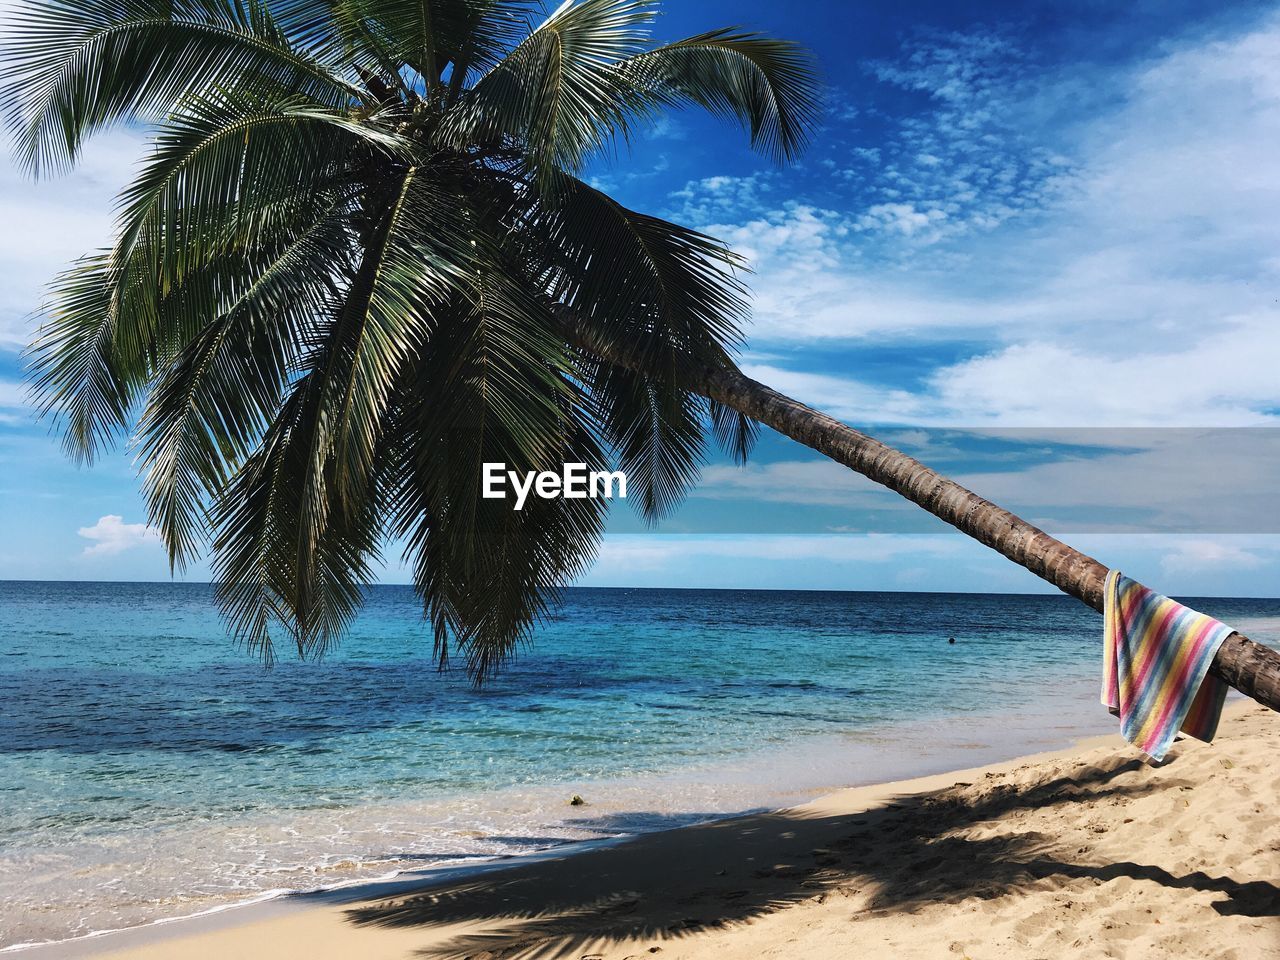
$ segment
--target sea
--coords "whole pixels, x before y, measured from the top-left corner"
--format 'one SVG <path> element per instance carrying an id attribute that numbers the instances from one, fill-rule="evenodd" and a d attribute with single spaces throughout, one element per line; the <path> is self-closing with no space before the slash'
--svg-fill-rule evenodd
<path id="1" fill-rule="evenodd" d="M 282 659 L 269 669 L 229 641 L 206 584 L 0 582 L 0 948 L 12 949 L 221 910 L 264 899 L 458 867 L 801 802 L 836 788 L 940 772 L 1068 745 L 1082 736 L 1113 731 L 1116 723 L 1098 703 L 1102 618 L 1064 596 L 573 588 L 509 668 L 479 689 L 459 670 L 439 670 L 411 587 L 376 586 L 342 646 L 317 663 Z M 1259 639 L 1277 636 L 1280 600 L 1198 599 L 1192 604 Z"/>

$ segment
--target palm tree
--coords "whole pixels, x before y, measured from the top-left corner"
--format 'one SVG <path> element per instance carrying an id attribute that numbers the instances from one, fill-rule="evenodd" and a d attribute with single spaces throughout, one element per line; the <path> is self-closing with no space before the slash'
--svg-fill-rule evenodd
<path id="1" fill-rule="evenodd" d="M 571 0 L 535 24 L 529 0 L 34 0 L 14 15 L 0 78 L 18 160 L 35 176 L 71 166 L 92 133 L 120 121 L 151 124 L 154 146 L 120 201 L 117 238 L 55 281 L 48 320 L 33 347 L 34 386 L 45 411 L 60 419 L 69 453 L 87 462 L 133 424 L 149 512 L 178 570 L 210 540 L 219 601 L 236 638 L 270 659 L 273 635 L 287 635 L 301 656 L 322 652 L 350 623 L 383 545 L 402 542 L 442 661 L 459 648 L 478 679 L 511 655 L 564 584 L 593 559 L 604 521 L 603 500 L 530 500 L 522 512 L 481 496 L 481 464 L 499 461 L 524 472 L 570 461 L 623 467 L 644 516 L 659 520 L 695 481 L 707 428 L 740 460 L 762 422 L 882 482 L 1096 607 L 1105 568 L 892 449 L 744 377 L 733 362 L 747 305 L 737 257 L 710 236 L 628 209 L 578 177 L 588 158 L 617 146 L 669 108 L 692 104 L 743 124 L 753 146 L 782 163 L 802 150 L 819 100 L 813 62 L 798 45 L 730 28 L 655 47 L 648 38 L 655 0 Z M 1236 636 L 1216 664 L 1234 684 L 1280 707 L 1280 658 Z"/>

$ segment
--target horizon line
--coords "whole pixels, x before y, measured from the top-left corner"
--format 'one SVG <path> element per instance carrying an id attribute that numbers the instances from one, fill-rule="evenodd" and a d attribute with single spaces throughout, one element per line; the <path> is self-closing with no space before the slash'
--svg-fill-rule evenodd
<path id="1" fill-rule="evenodd" d="M 1079 602 L 1071 595 L 1057 590 L 991 591 L 883 589 L 737 587 L 701 587 L 590 585 L 567 585 L 561 590 L 588 590 L 706 592 L 882 594 L 997 597 L 1059 597 Z M 118 580 L 2 578 L 0 584 L 86 584 L 95 585 L 212 586 L 212 580 Z M 1232 595 L 1218 595 L 1190 593 L 1176 595 L 1185 598 L 1220 600 L 1280 600 L 1280 596 Z M 412 582 L 381 582 L 365 585 L 367 589 L 382 587 L 415 587 Z"/>

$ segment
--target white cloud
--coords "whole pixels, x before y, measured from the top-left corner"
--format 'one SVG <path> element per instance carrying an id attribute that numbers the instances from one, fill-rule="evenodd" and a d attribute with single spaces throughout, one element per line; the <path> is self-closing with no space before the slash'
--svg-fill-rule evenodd
<path id="1" fill-rule="evenodd" d="M 1258 316 L 1223 322 L 1200 339 L 1175 349 L 1137 353 L 1122 350 L 1098 352 L 1096 343 L 1065 344 L 1033 341 L 1007 346 L 934 370 L 916 390 L 870 384 L 851 377 L 794 370 L 775 354 L 767 363 L 749 355 L 742 367 L 748 375 L 853 424 L 894 424 L 937 427 L 1196 426 L 1235 427 L 1276 425 L 1280 403 L 1280 332 L 1273 318 Z"/>
<path id="2" fill-rule="evenodd" d="M 1251 426 L 1277 423 L 1276 415 L 1266 412 L 1280 401 L 1280 340 L 1272 319 L 1260 317 L 1255 320 L 1221 324 L 1214 333 L 1179 350 L 1142 353 L 1090 351 L 1090 345 L 1069 346 L 1043 342 L 1019 344 L 939 370 L 930 379 L 931 394 L 941 415 L 955 423 L 1036 426 L 1075 425 L 1108 426 Z"/>
<path id="3" fill-rule="evenodd" d="M 807 205 L 788 203 L 783 209 L 763 212 L 759 217 L 741 225 L 711 224 L 704 227 L 708 232 L 727 243 L 736 252 L 754 264 L 769 264 L 802 274 L 808 274 L 818 270 L 839 268 L 839 241 L 849 233 L 851 227 L 838 213 Z"/>
<path id="4" fill-rule="evenodd" d="M 598 565 L 583 579 L 590 584 L 698 587 L 758 587 L 778 589 L 934 589 L 984 592 L 1057 592 L 1020 566 L 959 534 L 769 535 L 670 536 L 650 534 L 606 537 Z M 1280 546 L 1274 536 L 1205 537 L 1140 534 L 1097 534 L 1071 537 L 1072 545 L 1172 596 L 1263 596 L 1273 594 L 1274 577 L 1280 563 Z M 1257 639 L 1280 640 L 1278 618 L 1239 618 L 1232 624 Z"/>
<path id="5" fill-rule="evenodd" d="M 977 431 L 970 434 L 926 433 L 885 438 L 917 448 L 915 455 L 952 475 L 956 482 L 1054 532 L 1091 531 L 1186 533 L 1201 531 L 1230 535 L 1245 533 L 1280 533 L 1274 509 L 1274 491 L 1280 475 L 1280 430 L 1085 430 Z M 831 532 L 930 530 L 935 522 L 913 505 L 853 471 L 826 459 L 709 466 L 691 496 L 696 499 L 841 508 L 842 517 L 854 511 L 858 522 L 817 528 Z M 830 514 L 791 514 L 796 534 L 815 524 L 831 524 Z M 972 464 L 980 455 L 984 469 L 947 470 L 946 461 Z M 739 532 L 753 530 L 757 514 L 748 512 L 739 518 Z M 1008 445 L 1004 452 L 992 452 L 993 443 Z M 775 518 L 759 514 L 775 530 Z"/>
<path id="6" fill-rule="evenodd" d="M 949 215 L 943 210 L 937 208 L 918 210 L 914 203 L 895 202 L 875 204 L 868 208 L 867 212 L 856 221 L 859 230 L 885 229 L 905 237 L 919 237 L 927 235 L 930 241 L 941 239 L 943 229 Z"/>
<path id="7" fill-rule="evenodd" d="M 594 573 L 641 568 L 661 569 L 678 559 L 687 562 L 694 558 L 785 561 L 816 560 L 837 563 L 882 563 L 906 557 L 923 559 L 952 556 L 972 552 L 973 546 L 961 537 L 949 535 L 877 534 L 857 535 L 742 535 L 673 536 L 645 535 L 608 537 L 603 544 Z"/>
<path id="8" fill-rule="evenodd" d="M 687 139 L 688 132 L 683 123 L 678 119 L 670 115 L 662 115 L 657 118 L 646 132 L 647 138 L 655 140 L 674 140 L 678 141 Z"/>
<path id="9" fill-rule="evenodd" d="M 160 543 L 161 539 L 158 532 L 144 523 L 125 523 L 120 515 L 104 515 L 93 526 L 78 528 L 78 535 L 93 542 L 90 546 L 84 547 L 83 556 L 106 556 L 115 555 L 134 548 Z"/>
<path id="10" fill-rule="evenodd" d="M 902 118 L 877 155 L 875 174 L 861 176 L 876 200 L 858 222 L 862 230 L 886 230 L 889 238 L 911 241 L 899 253 L 909 256 L 922 245 L 990 230 L 1013 218 L 1043 207 L 1070 185 L 1069 160 L 1047 145 L 1037 142 L 1036 133 L 1025 121 L 1023 105 L 1034 96 L 1034 73 L 1026 69 L 1025 56 L 1009 36 L 997 31 L 981 29 L 908 43 L 899 59 L 872 64 L 872 74 L 884 83 L 926 96 L 927 108 Z"/>
<path id="11" fill-rule="evenodd" d="M 21 382 L 0 379 L 0 407 L 7 408 L 21 408 L 27 406 L 26 388 Z"/>
<path id="12" fill-rule="evenodd" d="M 1218 540 L 1193 539 L 1175 542 L 1160 561 L 1162 569 L 1170 575 L 1189 575 L 1202 574 L 1209 571 L 1236 570 L 1252 570 L 1266 565 L 1267 560 L 1257 552 L 1245 548 L 1235 543 Z"/>
<path id="13" fill-rule="evenodd" d="M 742 365 L 744 373 L 788 395 L 825 411 L 854 425 L 870 423 L 928 426 L 943 425 L 946 420 L 945 412 L 935 400 L 909 390 L 876 386 L 850 378 L 792 370 L 774 363 L 747 362 Z"/>
<path id="14" fill-rule="evenodd" d="M 19 351 L 29 343 L 34 326 L 32 318 L 40 309 L 48 282 L 74 259 L 110 244 L 115 195 L 129 178 L 134 165 L 143 153 L 143 138 L 136 131 L 121 129 L 98 136 L 90 142 L 77 169 L 68 175 L 33 182 L 17 170 L 8 155 L 0 165 L 0 221 L 12 226 L 0 233 L 0 350 Z"/>
<path id="15" fill-rule="evenodd" d="M 701 225 L 713 223 L 725 216 L 738 217 L 745 213 L 765 213 L 771 206 L 769 195 L 773 192 L 773 181 L 777 175 L 771 172 L 758 172 L 747 176 L 716 175 L 693 181 L 670 196 L 678 205 L 671 213 L 678 221 Z"/>
<path id="16" fill-rule="evenodd" d="M 1083 457 L 1069 452 L 1053 460 L 1017 470 L 970 472 L 953 478 L 983 496 L 1050 528 L 1155 532 L 1203 531 L 1226 534 L 1278 532 L 1274 490 L 1280 475 L 1280 436 L 1277 431 L 1215 430 L 1080 431 L 1065 442 L 1079 441 L 1121 449 Z M 1060 520 L 1036 519 L 1046 511 Z"/>
<path id="17" fill-rule="evenodd" d="M 885 502 L 883 487 L 831 460 L 806 461 L 777 461 L 763 464 L 751 463 L 743 466 L 715 465 L 704 468 L 700 482 L 691 495 L 697 498 L 723 500 L 745 499 L 753 501 L 853 507 L 865 506 L 881 510 L 889 508 L 917 509 L 902 501 Z"/>
<path id="18" fill-rule="evenodd" d="M 872 203 L 848 213 L 801 203 L 777 204 L 753 187 L 740 196 L 738 183 L 715 183 L 713 192 L 731 200 L 703 225 L 749 256 L 755 265 L 753 344 L 765 351 L 794 343 L 900 344 L 905 351 L 928 340 L 975 341 L 986 345 L 970 359 L 938 369 L 909 391 L 888 389 L 833 375 L 789 370 L 782 362 L 754 363 L 753 376 L 857 422 L 979 425 L 1242 425 L 1274 422 L 1280 399 L 1280 311 L 1275 294 L 1280 279 L 1280 169 L 1272 155 L 1280 136 L 1280 20 L 1277 16 L 1234 38 L 1167 48 L 1156 58 L 1124 71 L 1091 75 L 1097 101 L 1119 103 L 1073 123 L 1069 189 L 1022 184 L 1036 202 L 1029 206 L 980 183 L 966 214 L 914 192 L 941 189 L 938 176 L 955 175 L 989 113 L 1004 113 L 1006 126 L 991 152 L 1032 150 L 1036 122 L 1061 115 L 1080 93 L 1079 79 L 1054 77 L 1005 83 L 998 58 L 1013 55 L 1005 41 L 985 34 L 908 51 L 904 64 L 877 66 L 881 78 L 927 94 L 939 109 L 921 116 L 911 140 L 912 171 L 901 166 L 902 144 L 872 164 L 896 167 L 901 189 L 894 200 L 872 183 Z M 973 225 L 973 208 L 1003 204 L 1036 211 L 1036 219 L 966 233 L 961 242 L 944 234 L 959 218 Z M 899 262 L 886 261 L 870 232 L 914 244 L 914 253 Z M 1044 155 L 1041 181 L 1066 176 L 1062 158 Z M 722 215 L 735 202 L 741 220 Z"/>

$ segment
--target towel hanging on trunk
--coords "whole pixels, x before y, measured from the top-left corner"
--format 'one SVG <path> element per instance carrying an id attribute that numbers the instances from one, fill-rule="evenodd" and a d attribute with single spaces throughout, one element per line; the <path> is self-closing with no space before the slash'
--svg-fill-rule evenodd
<path id="1" fill-rule="evenodd" d="M 1232 628 L 1157 593 L 1115 570 L 1110 570 L 1105 585 L 1105 628 L 1102 703 L 1120 717 L 1122 735 L 1154 761 L 1162 761 L 1179 730 L 1206 742 L 1213 739 L 1229 685 L 1207 672 L 1222 642 L 1233 632 Z"/>

